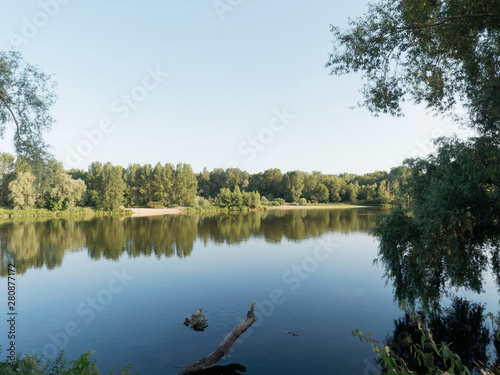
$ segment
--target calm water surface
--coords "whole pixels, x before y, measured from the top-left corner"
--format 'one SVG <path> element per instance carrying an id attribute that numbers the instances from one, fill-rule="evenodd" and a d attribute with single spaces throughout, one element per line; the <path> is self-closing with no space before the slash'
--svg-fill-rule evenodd
<path id="1" fill-rule="evenodd" d="M 18 347 L 22 353 L 40 353 L 52 359 L 61 348 L 71 359 L 92 348 L 103 374 L 133 362 L 133 369 L 143 374 L 176 374 L 181 366 L 194 362 L 211 352 L 245 315 L 253 301 L 257 302 L 257 322 L 238 340 L 229 354 L 218 365 L 242 364 L 249 374 L 366 374 L 376 371 L 374 356 L 370 348 L 351 336 L 351 329 L 369 330 L 376 337 L 382 339 L 394 332 L 394 321 L 404 315 L 393 301 L 392 288 L 383 278 L 384 267 L 372 264 L 377 255 L 377 239 L 368 234 L 380 209 L 357 208 L 353 209 L 321 209 L 210 216 L 167 216 L 144 218 L 103 218 L 10 222 L 0 223 L 0 239 L 2 282 L 6 283 L 6 261 L 13 256 L 17 266 L 18 325 Z M 201 308 L 208 319 L 208 328 L 203 332 L 196 332 L 183 325 L 184 318 Z M 479 300 L 490 303 L 497 299 L 494 283 L 485 284 L 486 292 Z M 4 323 L 0 344 L 6 346 L 6 327 Z M 289 331 L 297 332 L 299 336 L 290 335 Z"/>

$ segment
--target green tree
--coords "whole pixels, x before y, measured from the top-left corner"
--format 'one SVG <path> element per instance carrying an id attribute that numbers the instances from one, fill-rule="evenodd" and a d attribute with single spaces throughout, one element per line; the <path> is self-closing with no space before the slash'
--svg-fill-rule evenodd
<path id="1" fill-rule="evenodd" d="M 146 206 L 148 203 L 153 201 L 153 171 L 150 164 L 146 164 L 139 169 L 138 183 L 139 187 L 138 191 L 141 198 L 140 203 L 141 206 Z"/>
<path id="2" fill-rule="evenodd" d="M 229 168 L 225 170 L 226 180 L 225 186 L 231 190 L 234 190 L 238 186 L 240 190 L 244 190 L 249 184 L 249 176 L 248 172 L 240 170 L 239 168 Z"/>
<path id="3" fill-rule="evenodd" d="M 286 200 L 290 202 L 297 202 L 301 195 L 304 187 L 304 173 L 300 171 L 291 171 L 293 172 L 288 172 L 283 176 L 282 183 L 284 195 Z"/>
<path id="4" fill-rule="evenodd" d="M 314 203 L 327 203 L 329 200 L 329 191 L 327 187 L 323 184 L 319 183 L 313 192 L 311 196 L 311 201 Z"/>
<path id="5" fill-rule="evenodd" d="M 260 194 L 264 196 L 271 194 L 275 197 L 283 197 L 282 188 L 282 183 L 283 175 L 280 169 L 275 168 L 273 169 L 269 169 L 263 172 L 263 184 L 264 190 L 259 190 Z"/>
<path id="6" fill-rule="evenodd" d="M 119 166 L 114 166 L 109 162 L 103 165 L 99 162 L 93 162 L 89 168 L 89 172 L 87 174 L 87 188 L 89 196 L 91 200 L 91 204 L 97 208 L 103 210 L 114 210 L 124 203 L 124 193 L 126 186 L 123 177 L 123 169 Z"/>
<path id="7" fill-rule="evenodd" d="M 50 208 L 53 210 L 69 209 L 82 204 L 86 188 L 84 181 L 80 179 L 76 180 L 72 178 L 69 174 L 63 173 L 58 176 L 58 178 L 50 193 Z"/>
<path id="8" fill-rule="evenodd" d="M 211 193 L 210 197 L 214 197 L 217 196 L 220 191 L 223 187 L 227 187 L 227 183 L 226 185 L 227 179 L 226 172 L 221 168 L 215 168 L 214 170 L 210 172 L 210 181 L 211 187 L 210 191 Z"/>
<path id="9" fill-rule="evenodd" d="M 8 153 L 0 153 L 0 206 L 4 206 L 8 205 L 9 197 L 9 183 L 14 180 L 15 176 L 14 170 L 15 164 L 14 162 L 15 158 L 14 156 Z"/>
<path id="10" fill-rule="evenodd" d="M 324 184 L 328 188 L 329 192 L 329 198 L 331 202 L 339 202 L 343 199 L 340 197 L 345 196 L 346 182 L 343 178 L 336 176 L 328 176 L 325 180 Z"/>
<path id="11" fill-rule="evenodd" d="M 126 203 L 128 207 L 137 207 L 141 206 L 142 198 L 140 194 L 140 190 L 139 177 L 141 168 L 140 164 L 135 163 L 130 165 L 125 169 L 124 180 L 126 183 L 126 188 L 125 193 Z"/>
<path id="12" fill-rule="evenodd" d="M 61 182 L 62 174 L 64 174 L 64 169 L 62 163 L 50 157 L 48 160 L 39 162 L 35 167 L 28 162 L 25 164 L 30 165 L 30 169 L 35 176 L 35 186 L 37 197 L 36 205 L 41 208 L 51 208 L 50 206 L 52 199 L 52 190 Z M 22 159 L 22 157 L 17 159 Z"/>
<path id="13" fill-rule="evenodd" d="M 198 186 L 198 190 L 197 194 L 200 196 L 208 199 L 211 195 L 211 191 L 210 174 L 207 169 L 208 168 L 204 167 L 203 171 L 197 175 Z"/>
<path id="14" fill-rule="evenodd" d="M 358 194 L 360 190 L 360 187 L 357 181 L 353 182 L 355 183 L 350 183 L 346 185 L 345 192 L 345 200 L 346 200 L 352 203 L 356 203 L 358 198 Z"/>
<path id="15" fill-rule="evenodd" d="M 232 195 L 231 191 L 227 188 L 222 188 L 219 193 L 216 197 L 215 201 L 217 206 L 222 207 L 230 207 L 232 204 Z"/>
<path id="16" fill-rule="evenodd" d="M 53 120 L 48 111 L 55 101 L 55 95 L 53 91 L 55 87 L 55 83 L 51 81 L 50 76 L 40 71 L 36 66 L 26 63 L 18 51 L 0 51 L 0 135 L 3 135 L 7 124 L 14 124 L 14 143 L 16 154 L 20 156 L 25 156 L 30 162 L 35 163 L 40 160 L 46 159 L 48 155 L 47 146 L 43 139 L 43 132 L 51 128 Z"/>
<path id="17" fill-rule="evenodd" d="M 498 269 L 498 262 L 500 231 L 500 190 L 499 149 L 493 145 L 475 142 L 451 141 L 442 138 L 438 143 L 439 147 L 436 155 L 431 155 L 425 159 L 416 159 L 408 161 L 412 173 L 403 188 L 411 199 L 404 201 L 379 223 L 375 231 L 380 237 L 379 256 L 386 268 L 386 276 L 393 282 L 397 299 L 411 303 L 420 301 L 427 306 L 436 306 L 442 293 L 451 287 L 463 287 L 477 292 L 481 291 L 482 273 L 488 261 L 486 250 L 492 253 L 492 270 Z"/>
<path id="18" fill-rule="evenodd" d="M 248 207 L 253 209 L 261 207 L 261 198 L 259 192 L 255 191 L 251 192 L 250 193 L 251 197 L 249 202 Z"/>
<path id="19" fill-rule="evenodd" d="M 197 179 L 190 165 L 183 163 L 179 163 L 173 173 L 173 203 L 181 205 L 192 205 L 196 197 L 197 187 Z"/>
<path id="20" fill-rule="evenodd" d="M 357 199 L 364 200 L 369 201 L 367 202 L 374 201 L 372 200 L 376 197 L 377 189 L 377 185 L 375 182 L 374 184 L 361 186 L 358 193 Z"/>
<path id="21" fill-rule="evenodd" d="M 231 205 L 235 207 L 242 207 L 243 205 L 243 196 L 238 185 L 237 184 L 232 193 Z"/>
<path id="22" fill-rule="evenodd" d="M 152 184 L 153 196 L 153 201 L 158 202 L 164 205 L 167 205 L 171 203 L 172 196 L 173 178 L 173 166 L 168 163 L 163 166 L 158 162 L 155 166 L 153 172 L 153 180 Z"/>
<path id="23" fill-rule="evenodd" d="M 377 189 L 377 195 L 376 197 L 381 204 L 385 204 L 389 203 L 390 199 L 390 187 L 385 179 L 381 181 Z"/>
<path id="24" fill-rule="evenodd" d="M 363 72 L 366 83 L 363 89 L 364 102 L 360 103 L 374 113 L 389 113 L 397 116 L 402 115 L 401 104 L 411 98 L 417 103 L 424 103 L 437 113 L 449 113 L 459 101 L 467 108 L 469 125 L 479 130 L 482 134 L 499 135 L 500 127 L 500 77 L 498 65 L 500 46 L 500 13 L 498 0 L 469 1 L 465 0 L 442 1 L 382 0 L 369 5 L 369 11 L 364 17 L 349 21 L 349 27 L 345 32 L 332 25 L 334 48 L 327 65 L 335 75 L 353 72 Z"/>
<path id="25" fill-rule="evenodd" d="M 27 172 L 19 172 L 16 179 L 9 183 L 10 196 L 9 196 L 12 202 L 15 209 L 30 209 L 34 207 L 36 200 L 35 177 L 31 173 Z"/>

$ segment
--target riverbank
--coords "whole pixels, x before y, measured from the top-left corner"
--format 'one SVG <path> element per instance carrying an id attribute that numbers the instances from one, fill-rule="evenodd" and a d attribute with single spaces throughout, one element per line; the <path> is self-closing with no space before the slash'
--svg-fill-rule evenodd
<path id="1" fill-rule="evenodd" d="M 131 217 L 145 217 L 150 216 L 165 215 L 178 214 L 183 213 L 183 209 L 185 209 L 185 207 L 177 207 L 173 208 L 132 208 L 126 209 L 131 211 L 132 213 Z"/>
<path id="2" fill-rule="evenodd" d="M 362 208 L 377 207 L 379 206 L 375 206 L 353 205 L 340 205 L 342 204 L 336 205 L 301 205 L 285 204 L 285 205 L 273 207 L 272 206 L 267 208 L 268 209 L 288 210 L 307 209 L 329 209 L 350 208 Z"/>
<path id="3" fill-rule="evenodd" d="M 0 209 L 0 218 L 4 218 L 7 219 L 11 218 L 46 217 L 60 217 L 77 216 L 100 215 L 126 216 L 130 216 L 131 214 L 130 210 L 126 209 L 119 209 L 112 211 L 101 211 L 95 210 L 89 207 L 78 207 L 72 209 L 60 211 L 53 211 L 46 209 L 15 210 L 13 209 Z"/>
<path id="4" fill-rule="evenodd" d="M 210 210 L 202 210 L 204 209 L 197 210 L 191 207 L 158 208 L 128 208 L 132 213 L 131 217 L 143 217 L 163 215 L 172 215 L 186 213 L 200 213 L 209 212 L 213 213 L 234 212 L 240 212 L 238 211 L 231 211 L 226 208 L 214 207 L 212 205 Z M 379 206 L 357 205 L 342 204 L 330 205 L 325 204 L 323 205 L 302 205 L 287 204 L 280 206 L 263 206 L 262 209 L 267 210 L 285 210 L 324 209 L 364 208 L 375 207 Z M 255 209 L 251 210 L 247 209 L 244 211 L 254 211 Z"/>

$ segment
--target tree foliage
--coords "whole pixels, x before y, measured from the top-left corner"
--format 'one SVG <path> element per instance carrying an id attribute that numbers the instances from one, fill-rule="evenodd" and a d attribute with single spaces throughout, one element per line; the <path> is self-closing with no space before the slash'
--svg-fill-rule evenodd
<path id="1" fill-rule="evenodd" d="M 35 177 L 31 173 L 27 172 L 20 172 L 15 180 L 9 183 L 10 197 L 11 200 L 15 209 L 30 209 L 34 207 L 36 200 Z"/>
<path id="2" fill-rule="evenodd" d="M 364 100 L 361 104 L 374 113 L 389 113 L 397 116 L 402 115 L 401 103 L 411 99 L 418 103 L 423 103 L 438 113 L 448 112 L 461 102 L 467 108 L 469 124 L 482 132 L 498 136 L 500 129 L 500 67 L 499 62 L 500 40 L 500 2 L 496 0 L 453 0 L 449 1 L 439 0 L 424 1 L 406 0 L 382 0 L 370 5 L 368 11 L 363 17 L 349 20 L 349 28 L 343 32 L 339 27 L 332 26 L 331 30 L 334 36 L 334 47 L 327 64 L 333 74 L 337 75 L 361 71 L 366 82 L 362 91 Z"/>
<path id="3" fill-rule="evenodd" d="M 379 256 L 386 268 L 386 276 L 393 281 L 396 299 L 412 303 L 419 301 L 429 307 L 437 306 L 441 294 L 447 294 L 451 287 L 465 287 L 478 293 L 482 288 L 482 272 L 488 261 L 485 250 L 492 251 L 493 269 L 498 269 L 498 255 L 500 251 L 500 188 L 499 149 L 490 143 L 440 139 L 437 143 L 439 147 L 437 153 L 424 159 L 408 160 L 411 173 L 402 191 L 410 198 L 401 205 L 380 221 L 375 231 L 380 237 Z"/>
<path id="4" fill-rule="evenodd" d="M 94 162 L 91 165 L 87 174 L 86 181 L 88 192 L 92 205 L 101 210 L 114 210 L 124 203 L 124 199 L 125 183 L 123 179 L 123 171 L 121 166 L 113 166 L 110 162 L 103 165 L 99 162 Z"/>
<path id="5" fill-rule="evenodd" d="M 55 84 L 48 75 L 40 71 L 38 67 L 25 62 L 19 52 L 15 51 L 6 52 L 0 50 L 0 137 L 4 134 L 7 124 L 14 124 L 14 143 L 16 154 L 20 156 L 25 156 L 29 161 L 34 162 L 45 159 L 48 155 L 47 146 L 42 137 L 44 132 L 49 129 L 54 121 L 49 112 L 50 107 L 54 104 L 55 100 L 54 88 Z"/>

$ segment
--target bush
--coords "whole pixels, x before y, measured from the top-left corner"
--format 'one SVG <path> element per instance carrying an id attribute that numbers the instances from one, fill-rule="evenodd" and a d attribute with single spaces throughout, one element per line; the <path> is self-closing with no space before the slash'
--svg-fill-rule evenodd
<path id="1" fill-rule="evenodd" d="M 154 208 L 158 209 L 160 208 L 164 208 L 164 204 L 161 202 L 157 202 L 151 201 L 149 202 L 148 202 L 147 206 L 150 208 Z"/>
<path id="2" fill-rule="evenodd" d="M 276 206 L 281 206 L 285 204 L 285 199 L 281 198 L 276 198 L 274 201 Z"/>
<path id="3" fill-rule="evenodd" d="M 300 198 L 299 201 L 299 205 L 305 205 L 307 204 L 307 200 L 304 198 Z"/>

